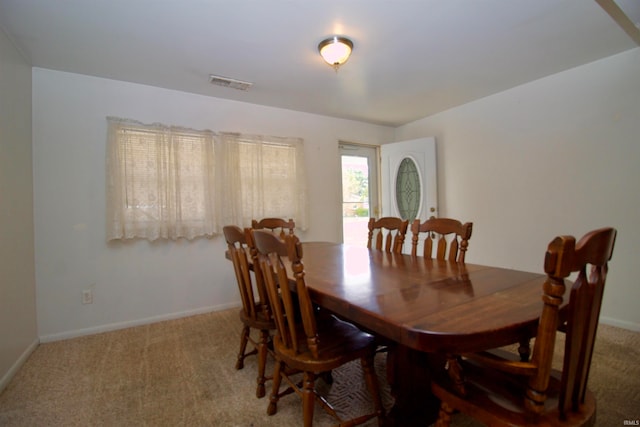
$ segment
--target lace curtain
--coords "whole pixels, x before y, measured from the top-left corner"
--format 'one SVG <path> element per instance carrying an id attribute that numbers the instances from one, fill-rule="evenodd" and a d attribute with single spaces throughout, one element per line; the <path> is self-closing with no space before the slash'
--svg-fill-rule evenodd
<path id="1" fill-rule="evenodd" d="M 109 119 L 107 173 L 108 184 L 107 211 L 108 225 L 107 236 L 108 240 L 140 237 L 150 239 L 183 237 L 191 239 L 197 236 L 213 235 L 219 227 L 216 221 L 214 195 L 215 191 L 214 146 L 213 132 L 193 130 L 156 124 L 148 125 L 120 119 Z"/>
<path id="2" fill-rule="evenodd" d="M 220 212 L 219 218 L 225 224 L 236 224 L 250 227 L 252 219 L 259 219 L 267 217 L 294 218 L 297 229 L 306 230 L 308 226 L 308 210 L 302 140 L 298 138 L 285 138 L 223 133 L 220 137 L 220 144 L 217 153 L 219 158 L 217 181 L 225 187 L 220 192 L 219 206 Z"/>
<path id="3" fill-rule="evenodd" d="M 283 138 L 223 133 L 219 135 L 207 130 L 202 131 L 158 124 L 147 125 L 134 121 L 109 117 L 108 122 L 107 184 L 107 239 L 145 238 L 149 240 L 187 238 L 217 234 L 226 223 L 249 227 L 253 218 L 273 217 L 294 218 L 297 228 L 306 229 L 308 213 L 302 142 L 300 138 Z"/>

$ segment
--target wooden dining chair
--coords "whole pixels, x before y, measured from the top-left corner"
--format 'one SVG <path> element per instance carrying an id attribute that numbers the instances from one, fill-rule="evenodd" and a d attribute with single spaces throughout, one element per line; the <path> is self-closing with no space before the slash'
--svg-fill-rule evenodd
<path id="1" fill-rule="evenodd" d="M 606 277 L 616 238 L 616 229 L 604 228 L 587 233 L 577 244 L 573 236 L 559 236 L 548 245 L 544 263 L 547 278 L 543 286 L 543 306 L 535 341 L 531 361 L 523 361 L 501 349 L 462 355 L 458 379 L 448 375 L 436 375 L 432 383 L 432 392 L 442 401 L 437 426 L 449 426 L 452 412 L 458 410 L 488 425 L 495 426 L 573 426 L 594 425 L 596 401 L 593 394 L 587 387 L 588 378 Z M 578 273 L 570 292 L 566 315 L 566 334 L 563 363 L 560 371 L 552 369 L 556 332 L 561 316 L 560 309 L 566 289 L 565 279 L 574 272 Z"/>
<path id="2" fill-rule="evenodd" d="M 272 332 L 276 329 L 274 320 L 272 316 L 260 269 L 255 269 L 253 277 L 250 270 L 249 257 L 257 265 L 257 253 L 252 242 L 252 236 L 249 229 L 243 230 L 236 226 L 224 226 L 223 231 L 227 243 L 229 255 L 233 263 L 236 278 L 241 298 L 242 306 L 240 313 L 240 319 L 243 325 L 241 336 L 240 349 L 237 357 L 236 366 L 238 370 L 244 368 L 244 359 L 251 355 L 257 354 L 258 370 L 256 395 L 260 398 L 265 396 L 265 382 L 267 378 L 265 374 L 266 364 Z M 251 335 L 251 329 L 258 331 L 259 337 L 256 341 Z M 255 347 L 247 353 L 247 345 L 249 341 Z"/>
<path id="3" fill-rule="evenodd" d="M 265 231 L 254 230 L 253 235 L 259 255 L 260 264 L 277 328 L 277 332 L 273 339 L 273 345 L 276 361 L 273 376 L 273 386 L 267 412 L 270 416 L 276 413 L 279 398 L 294 391 L 301 396 L 303 404 L 303 426 L 311 426 L 316 401 L 343 425 L 358 425 L 377 416 L 379 425 L 385 419 L 374 364 L 375 341 L 373 337 L 349 323 L 340 320 L 333 316 L 326 316 L 318 322 L 305 280 L 305 274 L 302 262 L 302 248 L 296 235 L 286 235 L 284 241 Z M 366 382 L 372 395 L 374 411 L 345 422 L 341 419 L 329 402 L 316 391 L 315 382 L 318 376 L 359 358 Z M 300 372 L 304 374 L 301 385 L 291 378 L 291 374 Z M 289 386 L 285 391 L 279 391 L 283 378 Z"/>
<path id="4" fill-rule="evenodd" d="M 397 217 L 383 217 L 378 219 L 370 218 L 368 224 L 368 236 L 367 249 L 383 250 L 388 253 L 401 253 L 408 226 L 408 220 L 403 220 Z"/>
<path id="5" fill-rule="evenodd" d="M 472 223 L 468 222 L 463 224 L 458 220 L 449 218 L 438 218 L 432 217 L 421 224 L 419 218 L 413 221 L 411 228 L 412 234 L 412 243 L 411 256 L 417 256 L 419 243 L 422 237 L 423 247 L 421 255 L 426 258 L 445 260 L 456 262 L 464 263 L 469 240 L 472 233 Z"/>
<path id="6" fill-rule="evenodd" d="M 463 224 L 458 220 L 450 218 L 440 218 L 432 217 L 421 223 L 419 219 L 415 219 L 411 225 L 412 238 L 411 243 L 411 256 L 415 257 L 420 255 L 426 259 L 446 260 L 451 262 L 464 263 L 469 240 L 471 237 L 473 224 L 469 222 Z M 458 364 L 456 355 L 450 354 L 446 354 L 447 364 L 454 369 Z M 528 351 L 529 342 L 528 337 L 522 339 L 523 344 L 522 349 L 523 353 Z M 418 249 L 422 238 L 422 248 L 419 253 Z"/>
<path id="7" fill-rule="evenodd" d="M 258 230 L 269 229 L 272 233 L 277 234 L 282 238 L 287 234 L 294 234 L 295 230 L 295 222 L 291 219 L 285 220 L 281 218 L 264 218 L 260 220 L 252 220 L 252 229 Z"/>

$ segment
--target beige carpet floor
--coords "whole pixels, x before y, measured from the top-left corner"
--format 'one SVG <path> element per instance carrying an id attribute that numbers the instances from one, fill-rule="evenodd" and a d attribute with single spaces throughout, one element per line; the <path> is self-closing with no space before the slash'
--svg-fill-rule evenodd
<path id="1" fill-rule="evenodd" d="M 280 400 L 278 414 L 266 416 L 268 400 L 255 398 L 256 357 L 247 358 L 244 369 L 237 371 L 234 367 L 239 340 L 240 324 L 236 309 L 228 310 L 40 345 L 0 395 L 0 426 L 243 426 L 299 426 L 301 422 L 301 402 L 295 394 Z M 590 386 L 598 398 L 598 426 L 622 426 L 626 420 L 634 422 L 640 419 L 640 334 L 601 324 L 595 350 Z M 334 384 L 330 386 L 320 382 L 320 387 L 341 415 L 361 414 L 370 409 L 368 395 L 358 363 L 351 363 L 334 372 Z M 385 407 L 393 405 L 385 379 L 384 354 L 379 354 L 376 361 Z M 316 426 L 332 425 L 333 421 L 320 407 L 316 407 L 314 422 Z M 461 415 L 456 415 L 454 425 L 469 426 L 478 425 Z"/>

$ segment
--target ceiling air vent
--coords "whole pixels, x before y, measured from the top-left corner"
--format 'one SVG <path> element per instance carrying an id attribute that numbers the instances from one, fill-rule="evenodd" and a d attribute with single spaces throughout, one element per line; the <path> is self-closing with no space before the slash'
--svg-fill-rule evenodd
<path id="1" fill-rule="evenodd" d="M 249 89 L 253 84 L 253 83 L 215 75 L 209 75 L 209 83 L 216 85 L 245 91 Z"/>

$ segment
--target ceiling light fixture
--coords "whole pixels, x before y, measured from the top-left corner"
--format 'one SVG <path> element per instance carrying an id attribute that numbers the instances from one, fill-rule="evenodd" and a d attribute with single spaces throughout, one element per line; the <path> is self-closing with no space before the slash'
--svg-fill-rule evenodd
<path id="1" fill-rule="evenodd" d="M 318 46 L 318 50 L 323 59 L 337 71 L 340 66 L 348 60 L 353 48 L 353 42 L 345 37 L 334 36 L 320 42 Z"/>

